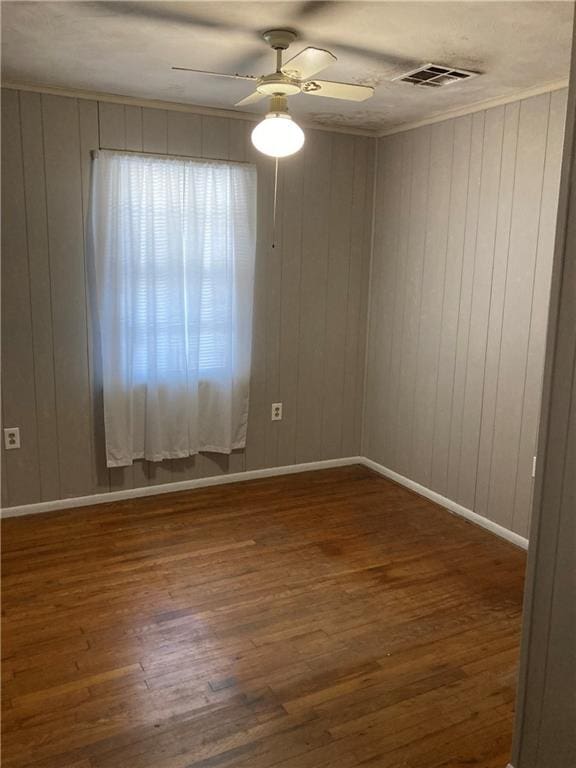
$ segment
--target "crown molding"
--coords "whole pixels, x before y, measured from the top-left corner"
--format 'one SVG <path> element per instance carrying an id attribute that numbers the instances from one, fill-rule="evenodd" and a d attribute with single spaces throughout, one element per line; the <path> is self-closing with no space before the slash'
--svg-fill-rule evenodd
<path id="1" fill-rule="evenodd" d="M 149 108 L 236 119 L 256 123 L 264 116 L 230 109 L 216 108 L 185 103 L 141 98 L 94 91 L 31 83 L 23 83 L 15 81 L 2 82 L 1 87 L 6 89 L 40 93 L 58 96 Z M 327 126 L 317 122 L 302 120 L 299 117 L 298 121 L 302 126 L 312 129 L 330 132 L 365 136 L 373 138 L 378 137 L 378 132 L 372 130 L 350 127 Z"/>
<path id="2" fill-rule="evenodd" d="M 479 101 L 466 106 L 445 111 L 421 120 L 404 123 L 392 129 L 382 131 L 377 134 L 379 138 L 393 135 L 428 125 L 446 121 L 454 118 L 486 110 L 495 107 L 523 100 L 546 93 L 557 91 L 568 87 L 568 77 L 560 80 L 554 81 L 517 92 L 506 96 Z"/>
<path id="3" fill-rule="evenodd" d="M 30 83 L 14 82 L 2 82 L 2 88 L 97 101 L 149 108 L 236 119 L 254 123 L 259 121 L 260 115 L 228 109 L 216 108 L 178 102 L 148 99 L 94 91 Z M 407 122 L 393 128 L 381 131 L 350 127 L 327 126 L 323 124 L 299 119 L 301 125 L 310 129 L 319 130 L 335 133 L 357 135 L 375 138 L 385 137 L 482 111 L 495 107 L 523 100 L 535 96 L 563 89 L 568 86 L 568 78 L 555 81 L 517 92 L 506 96 L 479 101 L 459 108 L 451 109 L 417 121 Z"/>

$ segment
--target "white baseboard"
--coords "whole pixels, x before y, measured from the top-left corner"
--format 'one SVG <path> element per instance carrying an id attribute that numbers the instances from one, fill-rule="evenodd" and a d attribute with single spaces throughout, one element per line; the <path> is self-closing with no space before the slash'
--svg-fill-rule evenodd
<path id="1" fill-rule="evenodd" d="M 5 508 L 1 512 L 1 518 L 15 517 L 107 503 L 188 490 L 205 487 L 297 473 L 364 463 L 364 457 L 349 457 L 343 458 L 318 461 L 263 469 L 251 470 L 233 474 L 226 474 L 157 485 L 102 493 L 79 497 L 55 500 Z"/>
<path id="2" fill-rule="evenodd" d="M 349 457 L 247 471 L 233 474 L 228 474 L 103 493 L 80 497 L 63 499 L 5 508 L 1 513 L 2 518 L 7 518 L 102 504 L 205 487 L 242 482 L 263 478 L 358 464 L 363 465 L 432 501 L 520 547 L 527 549 L 528 545 L 527 539 L 489 520 L 445 497 L 401 475 L 366 457 L 355 456 Z"/>
<path id="3" fill-rule="evenodd" d="M 376 472 L 414 491 L 423 497 L 427 498 L 454 513 L 490 531 L 500 537 L 524 549 L 528 549 L 528 539 L 523 537 L 488 519 L 468 509 L 432 490 L 415 482 L 404 476 L 399 474 L 368 458 L 362 458 L 362 464 L 372 469 Z"/>

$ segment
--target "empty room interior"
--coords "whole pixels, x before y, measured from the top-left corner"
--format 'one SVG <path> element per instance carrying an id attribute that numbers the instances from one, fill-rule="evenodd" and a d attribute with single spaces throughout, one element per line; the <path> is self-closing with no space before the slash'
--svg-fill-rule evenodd
<path id="1" fill-rule="evenodd" d="M 82 2 L 1 2 L 2 40 L 2 766 L 15 768 L 576 768 L 576 182 L 573 2 L 566 1 Z"/>

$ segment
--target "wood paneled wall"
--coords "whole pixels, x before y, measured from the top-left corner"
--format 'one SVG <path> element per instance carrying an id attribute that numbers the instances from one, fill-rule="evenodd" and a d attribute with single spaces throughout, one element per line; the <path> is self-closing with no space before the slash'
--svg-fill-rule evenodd
<path id="1" fill-rule="evenodd" d="M 366 385 L 364 455 L 523 536 L 527 536 L 532 489 L 532 461 L 536 445 L 566 99 L 566 91 L 558 91 L 384 138 L 379 141 L 373 262 L 371 275 L 367 381 Z"/>
<path id="2" fill-rule="evenodd" d="M 251 150 L 249 121 L 7 90 L 3 94 L 3 323 L 3 424 L 21 427 L 22 449 L 2 453 L 3 503 L 8 506 L 361 453 L 514 531 L 527 536 L 540 395 L 566 95 L 562 90 L 379 140 L 365 402 L 363 392 L 375 140 L 308 129 L 304 151 L 281 164 L 276 248 L 271 248 L 272 161 Z M 99 358 L 84 245 L 90 176 L 90 151 L 98 147 L 254 161 L 259 169 L 259 219 L 250 415 L 247 448 L 228 457 L 211 454 L 108 471 L 105 467 Z M 270 403 L 284 402 L 283 422 L 270 422 Z M 360 445 L 364 404 L 364 446 Z"/>
<path id="3" fill-rule="evenodd" d="M 576 765 L 576 549 L 576 314 L 576 22 L 575 18 L 570 82 L 551 293 L 540 432 L 538 448 L 541 459 L 536 479 L 532 530 L 524 602 L 522 648 L 517 699 L 514 747 L 511 764 L 518 768 L 569 768 Z"/>
<path id="4" fill-rule="evenodd" d="M 10 90 L 4 90 L 2 110 L 3 207 L 2 321 L 3 425 L 21 428 L 22 449 L 2 453 L 3 504 L 10 506 L 218 474 L 358 454 L 360 446 L 368 272 L 371 233 L 374 139 L 308 129 L 304 151 L 281 163 L 276 249 L 271 247 L 273 161 L 253 151 L 249 139 L 252 122 Z M 158 463 L 136 462 L 133 467 L 107 471 L 104 463 L 102 401 L 99 380 L 99 359 L 84 244 L 90 177 L 90 151 L 99 147 L 249 161 L 258 164 L 259 223 L 254 314 L 253 370 L 247 448 L 228 457 L 212 454 Z M 284 402 L 284 421 L 271 423 L 269 406 L 276 401 Z"/>

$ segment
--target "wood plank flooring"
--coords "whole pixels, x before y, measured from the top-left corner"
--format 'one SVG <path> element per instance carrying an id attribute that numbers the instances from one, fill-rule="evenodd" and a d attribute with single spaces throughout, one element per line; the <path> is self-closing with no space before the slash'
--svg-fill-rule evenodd
<path id="1" fill-rule="evenodd" d="M 346 467 L 3 521 L 3 572 L 3 768 L 441 768 L 505 768 L 511 737 L 525 555 L 522 551 L 362 467 Z"/>

